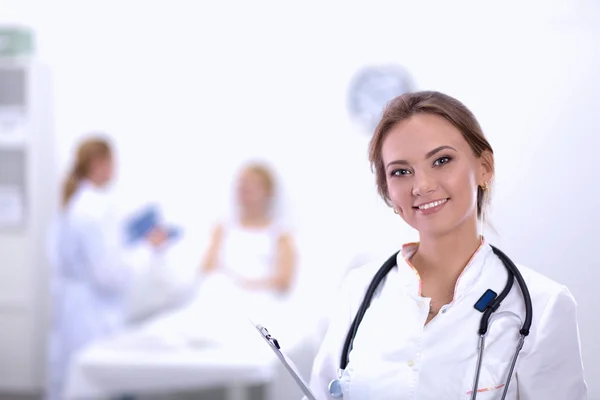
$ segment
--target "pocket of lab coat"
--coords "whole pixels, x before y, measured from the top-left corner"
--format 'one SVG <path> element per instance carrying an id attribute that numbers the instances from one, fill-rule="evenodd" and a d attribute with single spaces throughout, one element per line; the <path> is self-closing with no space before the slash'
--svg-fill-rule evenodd
<path id="1" fill-rule="evenodd" d="M 354 400 L 365 399 L 369 398 L 368 386 L 363 384 L 365 379 L 359 379 L 366 377 L 360 375 L 360 370 L 358 376 L 355 370 L 350 362 L 347 367 L 341 380 L 342 386 L 343 398 L 347 400 Z"/>
<path id="2" fill-rule="evenodd" d="M 489 330 L 486 339 L 486 343 L 478 386 L 477 400 L 500 400 L 504 391 L 510 367 L 519 338 L 519 330 L 523 322 L 521 317 L 513 311 L 501 309 L 492 315 L 489 326 Z M 517 376 L 515 372 L 518 365 L 517 361 L 509 386 L 509 390 L 505 400 L 518 400 Z M 475 361 L 465 380 L 465 399 L 470 399 L 473 388 L 473 383 L 475 371 Z"/>
<path id="3" fill-rule="evenodd" d="M 350 362 L 345 372 L 345 379 L 342 379 L 342 387 L 344 395 L 344 400 L 362 400 L 366 399 L 387 400 L 398 399 L 400 393 L 411 385 L 406 381 L 412 378 L 408 375 L 401 375 L 395 363 L 383 363 L 379 360 L 361 360 L 361 362 L 355 365 L 356 369 Z"/>
<path id="4" fill-rule="evenodd" d="M 500 400 L 505 389 L 506 381 L 511 363 L 510 361 L 499 361 L 490 359 L 486 361 L 484 356 L 478 383 L 476 400 Z M 517 377 L 513 370 L 513 375 L 509 385 L 509 389 L 505 400 L 518 400 Z M 473 369 L 471 375 L 466 377 L 464 385 L 465 389 L 465 400 L 471 399 L 475 369 Z"/>

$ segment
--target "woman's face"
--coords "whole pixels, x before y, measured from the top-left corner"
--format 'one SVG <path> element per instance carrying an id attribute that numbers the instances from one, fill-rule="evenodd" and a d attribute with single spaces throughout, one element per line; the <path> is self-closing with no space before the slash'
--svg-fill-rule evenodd
<path id="1" fill-rule="evenodd" d="M 115 165 L 112 156 L 98 158 L 92 165 L 92 169 L 90 178 L 94 181 L 101 185 L 106 185 L 112 180 L 114 176 Z"/>
<path id="2" fill-rule="evenodd" d="M 430 114 L 418 114 L 397 124 L 390 130 L 382 145 L 382 156 L 385 169 L 389 196 L 394 207 L 401 217 L 422 235 L 442 235 L 455 229 L 467 221 L 475 222 L 477 218 L 477 187 L 492 180 L 492 170 L 483 158 L 476 157 L 459 130 L 442 117 Z"/>
<path id="3" fill-rule="evenodd" d="M 240 175 L 238 183 L 237 192 L 238 204 L 243 208 L 257 210 L 257 209 L 264 210 L 268 207 L 268 203 L 270 198 L 270 194 L 263 176 L 255 171 L 249 170 L 245 170 Z"/>

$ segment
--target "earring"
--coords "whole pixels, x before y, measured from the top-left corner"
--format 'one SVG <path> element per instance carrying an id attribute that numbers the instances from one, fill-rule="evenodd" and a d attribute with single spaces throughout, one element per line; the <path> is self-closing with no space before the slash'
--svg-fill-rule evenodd
<path id="1" fill-rule="evenodd" d="M 399 214 L 397 210 L 395 209 L 397 208 L 393 208 L 394 213 L 398 215 Z"/>
<path id="2" fill-rule="evenodd" d="M 484 202 L 482 202 L 481 207 L 481 214 L 479 220 L 479 231 L 481 240 L 485 239 L 484 238 Z M 483 193 L 484 192 L 485 193 L 488 188 L 487 186 L 487 182 L 484 182 L 480 187 Z"/>

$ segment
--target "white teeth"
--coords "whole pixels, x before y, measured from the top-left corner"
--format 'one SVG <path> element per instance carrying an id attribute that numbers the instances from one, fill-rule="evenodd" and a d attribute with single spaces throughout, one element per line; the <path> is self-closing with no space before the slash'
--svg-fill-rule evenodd
<path id="1" fill-rule="evenodd" d="M 448 200 L 446 199 L 442 199 L 444 200 L 440 200 L 433 202 L 429 203 L 419 206 L 419 209 L 423 210 L 438 206 L 446 202 Z"/>

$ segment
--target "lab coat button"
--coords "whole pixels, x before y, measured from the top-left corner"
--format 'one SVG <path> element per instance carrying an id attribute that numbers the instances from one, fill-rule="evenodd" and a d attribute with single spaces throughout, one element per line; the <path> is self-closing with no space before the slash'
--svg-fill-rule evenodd
<path id="1" fill-rule="evenodd" d="M 425 304 L 423 301 L 420 301 L 418 304 L 419 308 L 423 308 Z"/>
<path id="2" fill-rule="evenodd" d="M 408 364 L 409 368 L 410 367 L 414 366 L 414 362 L 413 360 L 409 360 L 407 364 Z"/>

